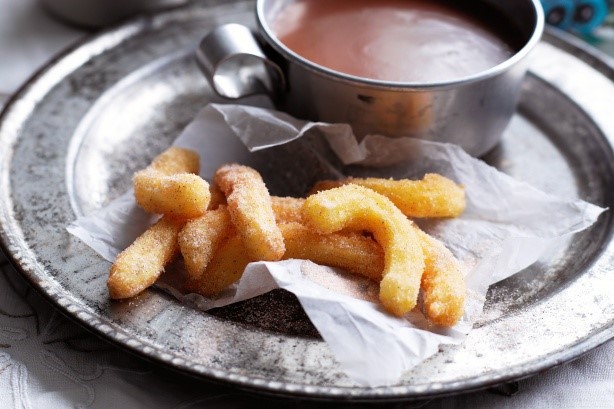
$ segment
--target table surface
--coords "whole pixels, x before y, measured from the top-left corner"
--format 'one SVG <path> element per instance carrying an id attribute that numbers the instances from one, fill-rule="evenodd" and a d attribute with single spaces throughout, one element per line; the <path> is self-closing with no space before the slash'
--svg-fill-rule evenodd
<path id="1" fill-rule="evenodd" d="M 0 401 L 3 407 L 35 408 L 39 407 L 60 408 L 84 407 L 99 408 L 118 407 L 145 408 L 238 408 L 260 406 L 279 408 L 290 407 L 324 407 L 321 403 L 297 402 L 252 396 L 227 387 L 203 383 L 156 366 L 118 349 L 91 334 L 65 318 L 32 290 L 0 253 Z M 392 405 L 392 407 L 451 408 L 522 408 L 529 407 L 596 408 L 614 407 L 614 342 L 610 342 L 574 361 L 527 379 L 490 390 L 428 401 Z M 0 106 L 40 66 L 59 51 L 90 33 L 66 26 L 50 18 L 35 0 L 0 0 Z M 614 34 L 604 40 L 593 42 L 602 50 L 614 55 Z M 335 403 L 336 408 L 345 406 Z"/>

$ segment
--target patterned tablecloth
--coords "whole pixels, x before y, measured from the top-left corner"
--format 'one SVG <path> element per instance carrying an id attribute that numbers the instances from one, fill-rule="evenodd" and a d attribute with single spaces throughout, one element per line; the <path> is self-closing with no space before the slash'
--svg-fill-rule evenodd
<path id="1" fill-rule="evenodd" d="M 317 408 L 327 406 L 320 403 L 295 402 L 251 396 L 228 387 L 206 384 L 158 367 L 120 350 L 91 334 L 65 318 L 32 289 L 0 253 L 0 408 L 125 408 L 229 408 L 270 407 Z M 480 392 L 423 402 L 391 405 L 398 408 L 414 407 L 429 408 L 551 408 L 614 408 L 614 342 L 610 342 L 572 362 L 525 380 Z M 62 48 L 85 34 L 81 31 L 65 27 L 49 18 L 34 0 L 0 0 L 0 106 L 36 68 Z M 614 37 L 611 43 L 601 43 L 604 50 L 614 50 Z M 334 408 L 345 407 L 335 403 Z"/>

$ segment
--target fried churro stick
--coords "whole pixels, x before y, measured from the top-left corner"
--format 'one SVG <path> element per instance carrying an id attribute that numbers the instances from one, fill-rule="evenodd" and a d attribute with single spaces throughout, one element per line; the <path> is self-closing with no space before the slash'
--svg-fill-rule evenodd
<path id="1" fill-rule="evenodd" d="M 341 268 L 351 273 L 358 274 L 374 280 L 380 280 L 384 269 L 384 253 L 380 245 L 372 239 L 361 234 L 352 232 L 342 233 L 320 234 L 305 226 L 295 222 L 279 224 L 284 237 L 286 248 L 284 259 L 290 258 L 311 260 L 316 263 Z"/>
<path id="2" fill-rule="evenodd" d="M 154 170 L 164 175 L 169 175 L 181 173 L 186 173 L 199 174 L 199 156 L 196 152 L 186 149 L 172 146 L 153 159 L 152 163 L 145 170 Z"/>
<path id="3" fill-rule="evenodd" d="M 357 233 L 334 233 L 326 235 L 317 233 L 305 226 L 297 223 L 281 223 L 280 228 L 285 239 L 286 251 L 284 258 L 308 259 L 320 264 L 342 268 L 348 272 L 361 275 L 377 281 L 381 280 L 384 267 L 384 254 L 382 248 L 374 240 Z M 417 228 L 420 238 L 420 242 L 425 258 L 425 267 L 420 284 L 424 298 L 424 311 L 426 316 L 432 323 L 442 326 L 454 326 L 463 315 L 465 295 L 466 291 L 462 266 L 443 243 Z"/>
<path id="4" fill-rule="evenodd" d="M 136 201 L 139 206 L 149 213 L 162 214 L 176 218 L 190 219 L 201 216 L 207 208 L 210 199 L 210 195 L 208 183 L 197 175 L 186 173 L 171 175 L 163 175 L 154 171 L 142 171 L 135 174 L 133 181 Z"/>
<path id="5" fill-rule="evenodd" d="M 274 210 L 275 218 L 277 223 L 290 223 L 294 222 L 301 223 L 303 222 L 303 216 L 302 209 L 305 199 L 290 197 L 283 197 L 271 196 L 273 212 Z"/>
<path id="6" fill-rule="evenodd" d="M 285 223 L 280 225 L 286 244 L 286 252 L 283 258 L 309 259 L 315 262 L 345 269 L 349 272 L 362 275 L 378 281 L 381 277 L 384 266 L 384 258 L 382 249 L 375 241 L 358 233 L 335 233 L 327 235 L 317 233 L 298 223 Z M 210 297 L 218 294 L 227 287 L 240 279 L 244 270 L 248 263 L 254 260 L 248 256 L 244 243 L 239 236 L 235 234 L 225 238 L 216 250 L 215 254 L 205 270 L 199 277 L 192 280 L 188 287 L 191 291 Z"/>
<path id="7" fill-rule="evenodd" d="M 225 205 L 220 205 L 217 209 L 208 211 L 201 217 L 188 221 L 179 234 L 178 241 L 181 253 L 190 279 L 197 279 L 203 274 L 206 268 L 213 257 L 216 250 L 222 241 L 235 232 L 228 212 Z"/>
<path id="8" fill-rule="evenodd" d="M 242 238 L 237 234 L 226 237 L 217 249 L 212 259 L 202 275 L 196 280 L 194 280 L 187 285 L 189 290 L 207 297 L 211 297 L 216 295 L 226 288 L 240 279 L 248 263 L 255 260 L 248 255 Z"/>
<path id="9" fill-rule="evenodd" d="M 232 221 L 243 240 L 248 253 L 254 259 L 266 261 L 273 261 L 280 260 L 285 250 L 282 234 L 275 222 L 275 217 L 272 207 L 270 195 L 259 173 L 251 168 L 235 164 L 221 166 L 216 173 L 214 179 L 216 183 L 226 196 L 228 207 Z"/>
<path id="10" fill-rule="evenodd" d="M 208 207 L 209 211 L 215 209 L 222 205 L 226 206 L 227 202 L 223 192 L 214 184 L 210 184 L 209 188 L 210 194 L 210 199 Z"/>
<path id="11" fill-rule="evenodd" d="M 136 173 L 133 180 L 135 199 L 138 205 L 150 213 L 167 215 L 172 217 L 185 219 L 197 217 L 203 214 L 206 209 L 210 199 L 209 184 L 194 173 L 198 173 L 199 167 L 199 158 L 196 153 L 182 148 L 172 147 L 155 158 L 147 168 Z"/>
<path id="12" fill-rule="evenodd" d="M 179 236 L 179 244 L 185 263 L 189 278 L 195 279 L 201 276 L 205 270 L 219 244 L 228 236 L 236 233 L 226 206 L 221 204 L 214 210 L 209 210 L 201 217 L 188 221 Z M 302 207 L 304 199 L 286 197 L 282 198 L 272 197 L 273 209 L 278 223 L 294 222 L 302 219 Z"/>
<path id="13" fill-rule="evenodd" d="M 241 278 L 241 273 L 236 269 L 252 260 L 247 256 L 237 258 L 237 254 L 246 253 L 245 246 L 234 239 L 225 245 L 225 250 L 219 250 L 222 242 L 226 241 L 230 236 L 236 234 L 232 227 L 228 214 L 221 208 L 216 211 L 208 211 L 203 217 L 189 221 L 179 235 L 179 243 L 190 281 L 196 280 L 201 284 L 191 285 L 196 292 L 210 296 L 224 289 L 221 284 L 226 283 L 230 284 Z M 375 280 L 381 280 L 384 263 L 383 250 L 375 241 L 358 233 L 335 233 L 327 235 L 317 233 L 305 226 L 295 222 L 279 224 L 287 249 L 282 259 L 308 259 L 321 264 L 342 268 L 351 273 L 362 275 Z M 218 267 L 213 266 L 212 258 L 217 257 Z M 232 265 L 225 274 L 222 266 Z M 211 277 L 215 277 L 214 283 L 207 284 Z M 228 257 L 233 257 L 237 260 L 234 264 Z M 226 273 L 230 277 L 223 277 Z"/>
<path id="14" fill-rule="evenodd" d="M 324 234 L 335 232 L 347 228 L 370 231 L 378 243 L 382 246 L 384 253 L 384 268 L 379 297 L 385 309 L 400 317 L 415 307 L 420 286 L 420 282 L 424 268 L 424 257 L 418 234 L 412 224 L 388 198 L 374 191 L 360 186 L 350 184 L 318 193 L 307 198 L 303 210 L 305 222 L 317 231 Z"/>
<path id="15" fill-rule="evenodd" d="M 426 174 L 422 180 L 397 180 L 374 178 L 352 178 L 336 181 L 330 180 L 319 182 L 312 188 L 311 192 L 317 192 L 348 184 L 353 184 L 369 188 L 387 197 L 408 217 L 426 218 L 443 217 L 457 217 L 464 211 L 466 204 L 464 188 L 449 179 L 437 174 Z"/>
<path id="16" fill-rule="evenodd" d="M 463 268 L 456 258 L 443 243 L 422 231 L 418 230 L 421 243 L 425 258 L 425 268 L 421 282 L 421 287 L 423 292 L 424 310 L 425 315 L 432 323 L 442 326 L 453 326 L 459 321 L 463 314 L 466 291 Z"/>
<path id="17" fill-rule="evenodd" d="M 127 248 L 118 255 L 111 269 L 107 284 L 111 298 L 118 299 L 128 298 L 136 295 L 153 284 L 163 271 L 165 267 L 178 253 L 177 237 L 184 223 L 171 218 L 163 217 L 140 236 Z"/>

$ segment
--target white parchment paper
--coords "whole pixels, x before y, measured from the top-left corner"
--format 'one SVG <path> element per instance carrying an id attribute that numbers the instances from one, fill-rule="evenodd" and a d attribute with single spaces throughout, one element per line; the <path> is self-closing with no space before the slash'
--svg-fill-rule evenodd
<path id="1" fill-rule="evenodd" d="M 428 232 L 443 241 L 464 265 L 467 272 L 468 297 L 464 318 L 454 328 L 440 328 L 431 326 L 417 310 L 402 318 L 396 318 L 384 313 L 376 299 L 377 285 L 327 267 L 300 260 L 252 263 L 247 268 L 241 280 L 214 300 L 191 294 L 183 294 L 168 285 L 159 284 L 183 302 L 204 310 L 255 297 L 276 288 L 283 288 L 294 293 L 312 322 L 324 339 L 344 372 L 358 384 L 372 386 L 394 384 L 407 371 L 437 352 L 440 344 L 457 344 L 463 341 L 481 312 L 489 285 L 508 277 L 535 262 L 555 241 L 587 228 L 593 224 L 604 209 L 582 201 L 555 197 L 515 180 L 467 154 L 457 146 L 407 138 L 393 139 L 375 135 L 367 137 L 358 144 L 348 125 L 315 123 L 298 120 L 280 112 L 241 105 L 210 105 L 203 109 L 177 139 L 174 144 L 197 151 L 201 157 L 201 176 L 209 181 L 220 164 L 231 162 L 246 164 L 259 170 L 273 194 L 300 194 L 306 192 L 316 180 L 344 175 L 419 178 L 427 172 L 437 172 L 466 186 L 467 206 L 465 213 L 457 219 L 416 221 Z M 67 228 L 110 262 L 154 220 L 137 208 L 130 191 L 106 207 L 76 220 Z"/>

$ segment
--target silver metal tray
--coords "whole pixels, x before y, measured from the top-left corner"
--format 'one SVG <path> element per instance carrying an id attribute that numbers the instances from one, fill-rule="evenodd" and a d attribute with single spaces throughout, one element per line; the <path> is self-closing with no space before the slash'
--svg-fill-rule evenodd
<path id="1" fill-rule="evenodd" d="M 417 399 L 473 390 L 524 377 L 574 358 L 614 336 L 614 245 L 612 241 L 612 211 L 606 212 L 591 229 L 561 241 L 544 260 L 491 288 L 483 316 L 462 347 L 446 347 L 390 387 L 366 388 L 357 385 L 341 373 L 326 346 L 291 295 L 280 291 L 206 314 L 183 306 L 155 288 L 128 302 L 110 302 L 105 284 L 110 265 L 64 229 L 75 217 L 101 207 L 130 187 L 131 174 L 165 148 L 204 104 L 215 99 L 190 55 L 203 34 L 224 21 L 253 24 L 251 1 L 232 2 L 208 1 L 123 25 L 99 35 L 61 55 L 30 80 L 12 99 L 0 117 L 0 231 L 2 248 L 21 273 L 61 311 L 95 333 L 134 353 L 188 374 L 258 392 L 315 399 L 372 401 Z M 521 104 L 500 145 L 484 158 L 487 162 L 546 191 L 565 197 L 578 197 L 607 208 L 614 205 L 614 68 L 611 62 L 567 39 L 548 32 L 535 53 L 531 73 L 525 81 Z"/>

